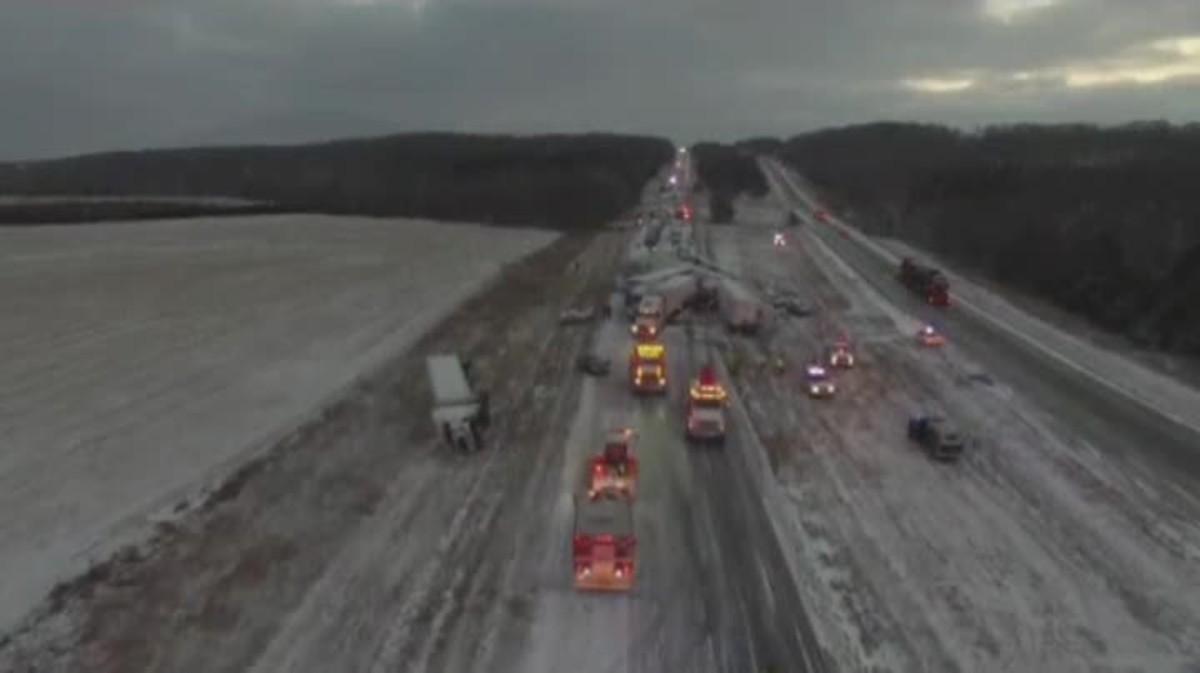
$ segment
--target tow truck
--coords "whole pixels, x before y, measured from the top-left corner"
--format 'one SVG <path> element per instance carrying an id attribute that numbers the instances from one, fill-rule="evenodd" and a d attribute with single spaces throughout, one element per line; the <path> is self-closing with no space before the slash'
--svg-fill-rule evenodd
<path id="1" fill-rule="evenodd" d="M 636 545 L 631 502 L 623 499 L 594 499 L 576 497 L 574 531 L 572 544 L 575 589 L 597 591 L 627 591 L 633 588 L 636 571 Z"/>
<path id="2" fill-rule="evenodd" d="M 632 428 L 622 428 L 608 432 L 602 453 L 591 458 L 589 465 L 589 476 L 588 493 L 590 498 L 595 499 L 601 497 L 621 497 L 631 500 L 635 499 L 638 470 L 638 460 L 633 454 L 633 443 L 635 435 Z"/>
<path id="3" fill-rule="evenodd" d="M 829 355 L 829 366 L 835 368 L 841 368 L 846 369 L 854 367 L 855 363 L 855 357 L 849 343 L 844 340 L 839 340 L 830 348 Z"/>
<path id="4" fill-rule="evenodd" d="M 819 364 L 814 363 L 807 366 L 805 372 L 805 380 L 807 387 L 809 396 L 813 398 L 830 398 L 836 393 L 836 387 L 827 369 Z"/>
<path id="5" fill-rule="evenodd" d="M 632 390 L 636 393 L 665 393 L 667 388 L 666 363 L 666 350 L 664 345 L 658 342 L 641 342 L 634 345 L 630 358 L 630 377 Z"/>
<path id="6" fill-rule="evenodd" d="M 929 347 L 942 347 L 945 343 L 945 337 L 932 326 L 934 325 L 926 324 L 918 331 L 916 336 L 918 341 L 922 346 Z"/>
<path id="7" fill-rule="evenodd" d="M 700 371 L 698 376 L 692 383 L 689 390 L 686 419 L 686 438 L 692 442 L 709 442 L 724 445 L 726 431 L 725 408 L 728 396 L 726 391 L 717 378 L 714 368 L 710 365 L 705 365 Z"/>

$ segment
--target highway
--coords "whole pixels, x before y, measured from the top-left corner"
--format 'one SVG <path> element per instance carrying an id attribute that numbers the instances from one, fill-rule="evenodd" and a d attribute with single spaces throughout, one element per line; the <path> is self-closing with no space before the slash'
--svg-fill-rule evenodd
<path id="1" fill-rule="evenodd" d="M 814 226 L 809 229 L 877 290 L 887 301 L 920 318 L 941 326 L 955 344 L 984 364 L 993 376 L 1000 378 L 1041 407 L 1051 412 L 1063 429 L 1104 450 L 1131 469 L 1154 470 L 1188 488 L 1200 487 L 1200 433 L 1145 403 L 1098 381 L 1032 343 L 996 326 L 995 319 L 981 319 L 977 312 L 955 307 L 945 311 L 923 303 L 895 280 L 895 268 L 850 237 L 838 235 L 833 227 Z M 778 163 L 762 162 L 775 181 L 791 193 L 794 206 L 807 208 L 811 201 Z M 1061 353 L 1069 360 L 1071 353 Z"/>
<path id="2" fill-rule="evenodd" d="M 1189 438 L 1134 405 L 1123 405 L 962 311 L 934 313 L 898 286 L 889 267 L 831 228 L 800 226 L 785 249 L 771 244 L 784 210 L 801 201 L 775 166 L 769 166 L 777 200 L 740 204 L 737 225 L 695 224 L 698 252 L 760 292 L 787 290 L 814 308 L 808 317 L 777 315 L 759 337 L 729 336 L 713 316 L 685 315 L 662 333 L 668 354 L 668 394 L 634 397 L 625 368 L 633 340 L 619 304 L 611 319 L 560 326 L 559 312 L 603 297 L 630 260 L 637 229 L 566 241 L 520 265 L 313 425 L 215 501 L 180 519 L 147 557 L 125 559 L 70 591 L 0 649 L 0 670 L 59 672 L 128 670 L 175 672 L 461 671 L 618 673 L 674 671 L 736 673 L 856 671 L 1175 671 L 1200 661 L 1200 493 L 1186 459 Z M 637 583 L 629 593 L 584 594 L 573 587 L 571 542 L 575 499 L 585 493 L 586 460 L 600 450 L 607 429 L 634 426 L 641 469 L 634 512 L 638 549 Z M 494 395 L 496 420 L 483 453 L 449 453 L 431 432 L 421 378 L 426 352 L 469 353 Z M 722 448 L 689 446 L 683 437 L 688 381 L 711 360 L 731 392 L 727 441 Z M 910 414 L 932 408 L 960 421 L 976 438 L 957 465 L 936 464 L 905 440 L 903 427 Z M 835 399 L 809 399 L 801 369 L 844 331 L 854 343 L 859 365 L 838 375 Z M 919 349 L 911 338 L 915 319 L 936 318 L 952 340 L 944 350 Z M 610 375 L 590 378 L 575 370 L 575 357 L 586 350 L 611 358 Z M 744 364 L 736 377 L 727 371 L 735 353 L 752 363 L 780 355 L 790 366 L 781 373 Z M 641 271 L 679 264 L 665 239 Z M 643 203 L 655 209 L 674 202 L 651 183 Z"/>

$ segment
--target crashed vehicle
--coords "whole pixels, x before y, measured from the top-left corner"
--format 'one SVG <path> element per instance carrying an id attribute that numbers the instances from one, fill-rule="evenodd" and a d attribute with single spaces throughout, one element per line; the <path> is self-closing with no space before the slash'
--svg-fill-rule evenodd
<path id="1" fill-rule="evenodd" d="M 690 442 L 724 444 L 726 432 L 725 408 L 728 400 L 727 392 L 717 378 L 714 368 L 710 365 L 705 365 L 690 386 L 686 417 L 686 437 Z"/>
<path id="2" fill-rule="evenodd" d="M 909 419 L 907 427 L 908 438 L 922 446 L 933 459 L 944 461 L 956 461 L 963 452 L 965 442 L 962 435 L 942 417 L 925 415 L 914 417 Z"/>
<path id="3" fill-rule="evenodd" d="M 839 368 L 852 368 L 855 364 L 855 357 L 849 343 L 844 340 L 839 340 L 830 348 L 828 358 L 830 367 Z"/>
<path id="4" fill-rule="evenodd" d="M 594 499 L 602 497 L 619 497 L 631 500 L 635 499 L 638 470 L 638 459 L 632 454 L 635 434 L 632 428 L 621 428 L 608 433 L 602 453 L 592 457 L 589 462 L 588 479 L 588 493 L 590 498 Z"/>
<path id="5" fill-rule="evenodd" d="M 594 376 L 607 376 L 611 369 L 611 362 L 609 359 L 593 353 L 587 353 L 579 356 L 576 363 L 579 370 L 587 374 Z"/>
<path id="6" fill-rule="evenodd" d="M 577 590 L 596 591 L 627 591 L 633 588 L 636 571 L 636 540 L 631 502 L 623 499 L 603 499 L 575 498 L 575 516 L 572 546 L 574 584 Z"/>
<path id="7" fill-rule="evenodd" d="M 836 386 L 830 374 L 826 368 L 818 364 L 809 364 L 805 370 L 805 383 L 809 396 L 813 398 L 831 398 L 836 392 Z"/>
<path id="8" fill-rule="evenodd" d="M 921 345 L 927 347 L 942 347 L 946 342 L 945 337 L 940 333 L 930 324 L 925 324 L 917 333 L 916 338 Z"/>

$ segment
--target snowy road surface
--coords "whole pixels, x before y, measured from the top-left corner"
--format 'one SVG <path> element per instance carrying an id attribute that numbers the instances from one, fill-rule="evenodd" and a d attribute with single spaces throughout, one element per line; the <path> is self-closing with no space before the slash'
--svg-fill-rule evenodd
<path id="1" fill-rule="evenodd" d="M 777 470 L 789 493 L 780 506 L 794 517 L 794 554 L 820 570 L 805 586 L 822 635 L 844 670 L 1181 671 L 1200 664 L 1200 500 L 1195 469 L 1176 469 L 1197 440 L 1176 435 L 1133 403 L 1079 391 L 1085 386 L 1070 369 L 1056 370 L 981 323 L 922 305 L 894 281 L 893 272 L 829 226 L 804 226 L 797 245 L 784 256 L 769 247 L 769 228 L 756 236 L 729 236 L 722 243 L 755 260 L 760 282 L 793 283 L 823 308 L 820 319 L 792 324 L 769 345 L 808 358 L 844 329 L 860 345 L 862 366 L 842 377 L 842 399 L 827 405 L 789 403 L 779 384 L 748 386 L 748 401 L 760 432 L 788 438 L 777 457 Z M 907 415 L 924 410 L 947 414 L 976 438 L 958 466 L 935 465 L 906 443 L 902 430 Z M 937 320 L 952 343 L 940 351 L 921 351 L 910 338 L 913 320 Z"/>
<path id="2" fill-rule="evenodd" d="M 390 221 L 312 216 L 277 216 L 0 230 L 0 392 L 0 578 L 0 631 L 8 627 L 43 596 L 52 584 L 110 553 L 125 535 L 144 529 L 148 509 L 174 505 L 189 489 L 226 473 L 232 465 L 297 425 L 302 417 L 357 376 L 416 338 L 510 261 L 552 241 L 551 233 L 415 221 Z"/>

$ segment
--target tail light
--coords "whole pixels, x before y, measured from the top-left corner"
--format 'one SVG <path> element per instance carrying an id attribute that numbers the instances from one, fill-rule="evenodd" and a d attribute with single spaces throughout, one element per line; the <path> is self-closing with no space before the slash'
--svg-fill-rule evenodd
<path id="1" fill-rule="evenodd" d="M 602 463 L 598 462 L 594 464 L 593 470 L 595 474 L 603 474 L 605 471 L 605 467 Z"/>
<path id="2" fill-rule="evenodd" d="M 588 535 L 575 535 L 573 543 L 574 555 L 588 555 L 592 552 L 594 541 L 592 537 Z"/>
<path id="3" fill-rule="evenodd" d="M 585 578 L 591 575 L 591 564 L 588 562 L 575 562 L 575 573 L 578 578 Z"/>

